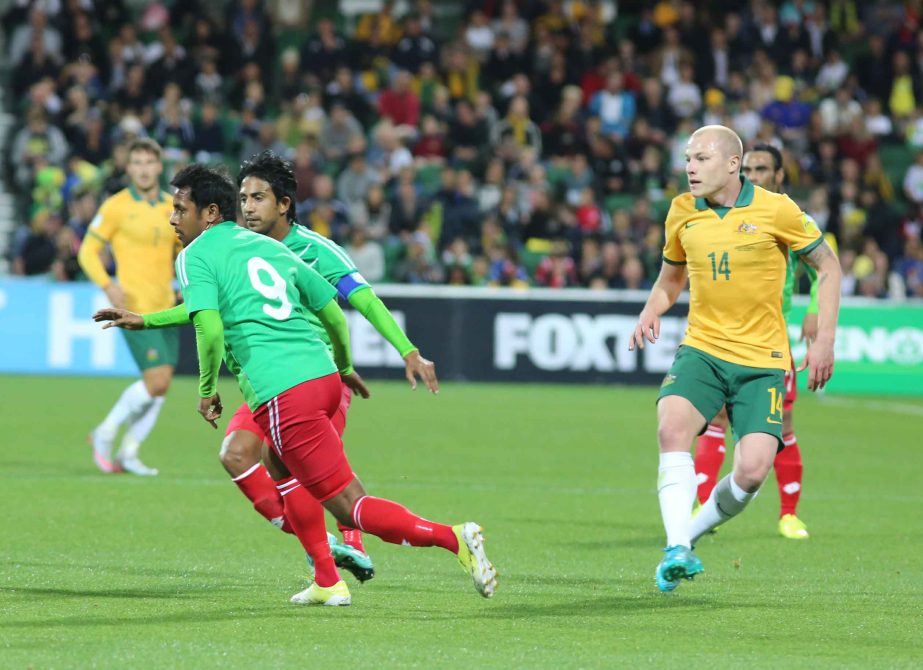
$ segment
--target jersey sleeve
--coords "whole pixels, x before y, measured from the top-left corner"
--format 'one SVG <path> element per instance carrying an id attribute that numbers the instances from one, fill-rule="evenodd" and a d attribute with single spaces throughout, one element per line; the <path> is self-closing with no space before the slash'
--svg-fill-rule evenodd
<path id="1" fill-rule="evenodd" d="M 218 287 L 215 274 L 203 257 L 197 254 L 190 254 L 187 248 L 178 256 L 175 263 L 176 275 L 180 285 L 187 311 L 190 316 L 201 310 L 219 310 Z"/>
<path id="2" fill-rule="evenodd" d="M 665 244 L 663 250 L 663 261 L 672 265 L 686 265 L 686 254 L 679 238 L 679 233 L 682 228 L 683 219 L 675 200 L 673 201 L 667 215 L 665 225 Z"/>
<path id="3" fill-rule="evenodd" d="M 339 295 L 347 300 L 356 291 L 368 287 L 368 283 L 359 272 L 352 260 L 344 249 L 331 240 L 324 239 L 319 241 L 315 244 L 316 262 L 311 267 L 336 288 Z"/>
<path id="4" fill-rule="evenodd" d="M 803 212 L 795 202 L 790 199 L 787 195 L 783 195 L 775 218 L 775 237 L 797 255 L 801 255 L 810 251 L 823 242 L 823 237 L 812 218 Z"/>
<path id="5" fill-rule="evenodd" d="M 118 215 L 118 206 L 110 200 L 106 200 L 100 207 L 95 216 L 91 221 L 88 230 L 89 234 L 105 242 L 110 242 L 117 231 L 120 218 Z"/>
<path id="6" fill-rule="evenodd" d="M 300 294 L 302 304 L 313 313 L 317 313 L 331 301 L 337 293 L 336 289 L 315 270 L 302 263 L 297 263 L 295 271 L 294 282 Z"/>

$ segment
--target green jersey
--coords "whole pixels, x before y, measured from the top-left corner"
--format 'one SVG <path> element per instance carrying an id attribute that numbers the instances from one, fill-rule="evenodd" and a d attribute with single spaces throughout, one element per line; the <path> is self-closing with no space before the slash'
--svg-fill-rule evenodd
<path id="1" fill-rule="evenodd" d="M 796 271 L 799 262 L 803 262 L 800 256 L 789 250 L 785 281 L 782 296 L 782 314 L 787 324 L 791 312 L 792 300 L 796 279 Z M 817 277 L 816 271 L 806 263 L 804 265 L 811 281 L 811 301 L 808 308 L 807 313 L 817 313 L 816 281 Z M 803 225 L 807 231 L 815 230 L 818 235 L 822 234 L 813 218 L 802 211 Z"/>
<path id="2" fill-rule="evenodd" d="M 224 328 L 225 362 L 229 370 L 236 375 L 247 405 L 253 410 L 284 391 L 306 381 L 322 377 L 338 371 L 329 349 L 306 319 L 309 313 L 322 310 L 336 294 L 335 289 L 286 247 L 273 239 L 253 232 L 229 220 L 207 230 L 183 250 L 176 259 L 176 274 L 182 290 L 189 315 L 202 310 L 218 310 Z"/>
<path id="3" fill-rule="evenodd" d="M 369 286 L 345 251 L 339 245 L 299 224 L 293 224 L 290 231 L 282 241 L 283 244 L 332 285 L 343 298 L 348 300 L 353 293 Z M 313 313 L 308 313 L 308 321 L 317 331 L 322 340 L 329 348 L 330 344 L 329 336 L 320 321 Z"/>

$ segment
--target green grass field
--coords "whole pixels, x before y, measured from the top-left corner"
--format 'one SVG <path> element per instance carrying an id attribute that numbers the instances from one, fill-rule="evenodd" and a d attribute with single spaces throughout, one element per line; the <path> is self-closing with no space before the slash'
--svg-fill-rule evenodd
<path id="1" fill-rule="evenodd" d="M 304 556 L 296 542 L 257 517 L 216 461 L 221 437 L 196 415 L 194 382 L 178 380 L 142 456 L 162 472 L 156 479 L 97 473 L 83 438 L 127 383 L 124 379 L 0 377 L 2 541 L 0 549 L 0 668 L 278 668 L 289 667 L 600 668 L 654 666 L 661 668 L 920 667 L 923 589 L 919 576 L 923 563 L 923 400 L 801 398 L 796 421 L 807 469 L 800 513 L 814 536 L 806 542 L 786 541 L 775 534 L 777 495 L 773 478 L 747 512 L 697 547 L 707 573 L 669 595 L 657 593 L 652 576 L 664 543 L 655 490 L 654 390 L 617 387 L 558 387 L 447 385 L 436 399 L 394 383 L 373 383 L 373 399 L 354 403 L 345 440 L 353 464 L 372 493 L 398 500 L 424 516 L 453 523 L 471 519 L 484 525 L 489 554 L 501 573 L 499 591 L 490 602 L 479 597 L 453 558 L 438 549 L 410 549 L 367 539 L 379 575 L 361 588 L 347 575 L 355 604 L 348 608 L 297 608 L 287 598 L 305 586 Z M 222 396 L 230 409 L 240 397 L 232 382 L 223 381 Z"/>

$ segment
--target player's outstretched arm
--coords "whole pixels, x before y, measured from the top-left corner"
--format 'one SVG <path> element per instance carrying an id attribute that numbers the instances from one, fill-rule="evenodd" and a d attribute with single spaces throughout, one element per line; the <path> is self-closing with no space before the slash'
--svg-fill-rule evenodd
<path id="1" fill-rule="evenodd" d="M 629 350 L 633 350 L 637 344 L 643 350 L 646 338 L 652 345 L 659 338 L 660 326 L 660 316 L 670 308 L 677 300 L 685 285 L 686 279 L 686 264 L 676 265 L 664 261 L 660 273 L 652 289 L 648 299 L 639 317 L 639 321 L 629 343 Z"/>
<path id="2" fill-rule="evenodd" d="M 350 304 L 372 324 L 375 328 L 398 352 L 405 362 L 405 375 L 413 390 L 416 389 L 418 376 L 432 394 L 438 393 L 439 387 L 434 363 L 422 357 L 417 348 L 411 342 L 387 308 L 370 286 L 351 293 L 348 298 Z"/>
<path id="3" fill-rule="evenodd" d="M 352 368 L 348 326 L 345 315 L 335 300 L 331 299 L 323 308 L 316 313 L 328 334 L 330 338 L 334 355 L 334 359 L 344 383 L 356 393 L 364 398 L 370 397 L 370 392 L 359 375 Z"/>
<path id="4" fill-rule="evenodd" d="M 823 388 L 832 375 L 834 362 L 834 341 L 839 308 L 842 274 L 839 262 L 835 254 L 826 241 L 822 241 L 816 247 L 802 256 L 805 262 L 817 271 L 818 322 L 816 338 L 809 345 L 807 354 L 799 370 L 809 369 L 808 386 L 811 391 Z"/>
<path id="5" fill-rule="evenodd" d="M 192 316 L 192 321 L 195 328 L 199 367 L 199 396 L 198 411 L 211 426 L 217 429 L 216 421 L 221 415 L 223 409 L 217 390 L 217 381 L 224 350 L 224 331 L 219 311 L 212 309 L 196 311 Z"/>
<path id="6" fill-rule="evenodd" d="M 110 308 L 105 308 L 97 311 L 92 318 L 97 322 L 106 322 L 102 329 L 117 327 L 132 330 L 163 328 L 190 324 L 191 320 L 184 304 L 180 304 L 166 310 L 142 315 L 130 311 L 126 309 Z"/>

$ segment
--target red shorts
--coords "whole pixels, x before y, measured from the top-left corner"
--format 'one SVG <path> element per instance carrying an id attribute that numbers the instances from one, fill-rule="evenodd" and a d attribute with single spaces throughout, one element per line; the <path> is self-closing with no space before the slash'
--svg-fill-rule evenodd
<path id="1" fill-rule="evenodd" d="M 783 411 L 786 413 L 792 409 L 793 405 L 797 398 L 797 382 L 794 359 L 792 359 L 792 366 L 790 370 L 786 372 L 784 376 L 785 394 L 783 404 Z"/>
<path id="2" fill-rule="evenodd" d="M 355 477 L 344 452 L 342 441 L 333 423 L 343 399 L 343 385 L 338 373 L 307 381 L 285 391 L 259 407 L 252 415 L 262 434 L 269 436 L 271 445 L 293 476 L 318 500 L 323 502 L 340 493 Z"/>
<path id="3" fill-rule="evenodd" d="M 253 414 L 245 402 L 235 412 L 228 424 L 225 435 L 227 436 L 238 430 L 244 430 L 255 434 L 267 445 L 272 446 L 271 443 L 255 420 Z M 332 420 L 337 433 L 342 437 L 345 427 L 352 396 L 352 392 L 346 384 L 342 384 L 342 392 L 339 406 Z"/>

